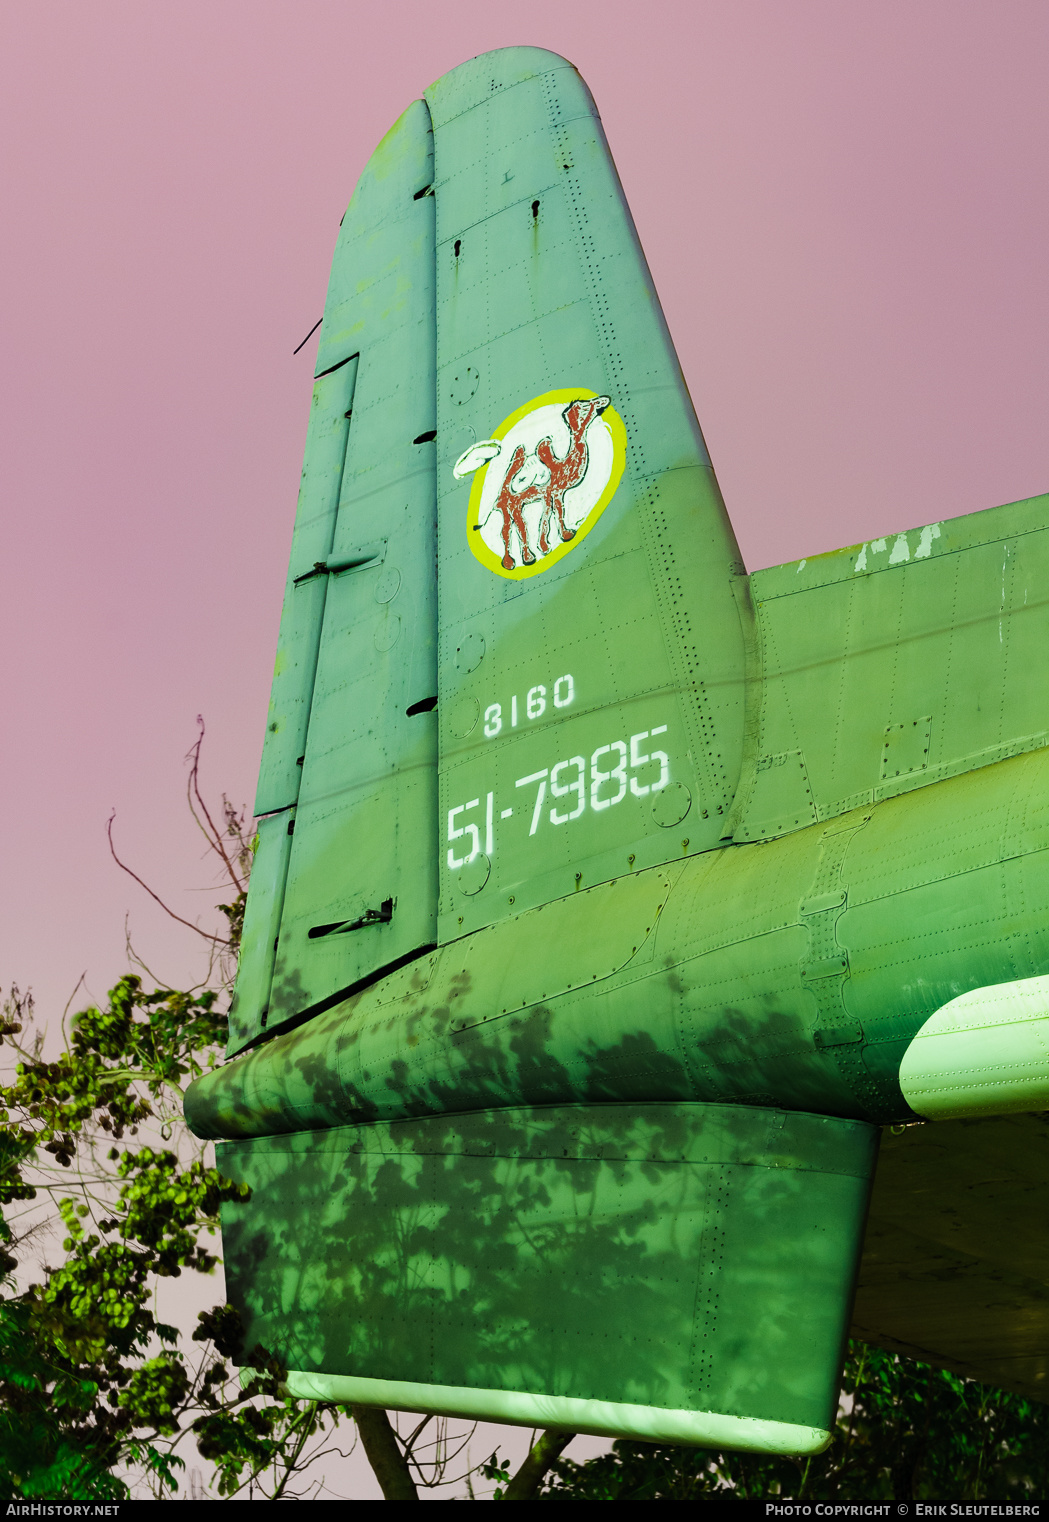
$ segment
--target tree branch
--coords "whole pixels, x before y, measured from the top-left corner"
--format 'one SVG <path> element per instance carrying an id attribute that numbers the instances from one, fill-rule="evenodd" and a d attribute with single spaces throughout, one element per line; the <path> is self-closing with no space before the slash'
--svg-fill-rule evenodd
<path id="1" fill-rule="evenodd" d="M 417 1489 L 386 1411 L 379 1408 L 352 1405 L 350 1409 L 358 1427 L 366 1454 L 386 1499 L 419 1499 Z"/>
<path id="2" fill-rule="evenodd" d="M 187 788 L 187 797 L 191 813 L 204 834 L 210 846 L 221 858 L 229 878 L 238 892 L 246 892 L 246 886 L 236 871 L 223 846 L 221 832 L 217 829 L 199 789 L 199 760 L 205 729 L 203 717 L 198 714 L 199 735 L 185 758 L 191 762 Z M 207 822 L 207 829 L 200 821 L 193 803 L 194 796 Z"/>
<path id="3" fill-rule="evenodd" d="M 534 1499 L 545 1474 L 577 1434 L 547 1430 L 543 1432 L 518 1470 L 510 1480 L 502 1496 L 503 1500 Z"/>
<path id="4" fill-rule="evenodd" d="M 112 837 L 112 826 L 115 816 L 115 809 L 107 823 L 107 833 L 111 855 L 118 866 L 132 877 L 167 914 L 178 922 L 188 927 L 204 938 L 218 945 L 227 945 L 226 940 L 204 931 L 198 926 L 186 920 L 172 911 L 146 883 L 129 867 L 120 859 L 116 852 Z"/>

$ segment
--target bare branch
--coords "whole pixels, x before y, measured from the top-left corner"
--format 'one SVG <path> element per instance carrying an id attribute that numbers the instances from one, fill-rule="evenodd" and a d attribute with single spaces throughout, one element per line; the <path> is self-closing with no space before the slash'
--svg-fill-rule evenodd
<path id="1" fill-rule="evenodd" d="M 129 915 L 125 915 L 125 948 L 129 963 L 141 969 L 152 981 L 157 989 L 174 988 L 172 980 L 161 977 L 147 964 L 134 946 L 131 938 L 129 924 Z M 180 991 L 192 994 L 209 986 L 216 961 L 221 955 L 227 943 L 221 940 L 207 948 L 207 964 L 204 977 Z"/>
<path id="2" fill-rule="evenodd" d="M 120 859 L 116 852 L 112 837 L 112 826 L 115 816 L 115 809 L 111 814 L 107 823 L 107 833 L 111 854 L 116 864 L 137 882 L 171 918 L 193 930 L 203 938 L 219 945 L 227 944 L 226 939 L 209 933 L 175 913 L 159 897 L 137 874 Z"/>
<path id="3" fill-rule="evenodd" d="M 404 1448 L 405 1459 L 411 1459 L 416 1440 L 428 1424 L 434 1419 L 432 1414 L 423 1416 L 421 1420 L 413 1430 L 408 1438 L 404 1438 L 398 1433 Z"/>
<path id="4" fill-rule="evenodd" d="M 64 1040 L 68 1041 L 66 1029 L 66 1020 L 70 1007 L 80 988 L 85 982 L 86 976 L 86 969 L 80 976 L 69 997 L 63 1010 L 60 1026 Z"/>
<path id="5" fill-rule="evenodd" d="M 199 763 L 205 728 L 203 717 L 198 714 L 199 735 L 185 757 L 190 763 L 190 770 L 187 782 L 187 797 L 191 812 L 211 848 L 220 856 L 230 880 L 238 892 L 246 892 L 246 884 L 236 870 L 228 855 L 222 842 L 222 835 L 213 820 L 199 788 Z M 201 821 L 194 806 L 194 797 L 207 823 L 207 828 Z M 228 824 L 231 813 L 227 804 L 226 815 Z"/>

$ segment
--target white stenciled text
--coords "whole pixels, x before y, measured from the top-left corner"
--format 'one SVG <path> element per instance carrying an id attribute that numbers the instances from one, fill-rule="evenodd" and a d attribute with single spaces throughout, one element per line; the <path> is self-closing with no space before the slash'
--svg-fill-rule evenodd
<path id="1" fill-rule="evenodd" d="M 588 810 L 599 815 L 621 803 L 630 796 L 641 800 L 664 789 L 670 781 L 670 763 L 667 751 L 652 743 L 668 729 L 664 724 L 622 740 L 616 739 L 596 748 L 588 758 L 581 755 L 569 757 L 515 780 L 514 791 L 535 788 L 534 798 L 526 792 L 521 799 L 525 816 L 529 819 L 528 836 L 532 837 L 547 824 L 556 828 L 580 819 Z M 497 808 L 494 791 L 488 791 L 483 799 L 479 796 L 447 811 L 447 865 L 453 872 L 469 864 L 482 852 L 491 858 L 495 847 L 495 824 L 514 817 L 514 806 Z"/>
<path id="2" fill-rule="evenodd" d="M 512 730 L 524 723 L 537 721 L 549 712 L 569 707 L 575 699 L 575 681 L 570 673 L 557 678 L 549 687 L 542 683 L 532 686 L 521 698 L 516 694 L 512 695 L 508 705 L 495 701 L 485 709 L 483 730 L 486 738 L 495 738 L 507 728 Z"/>

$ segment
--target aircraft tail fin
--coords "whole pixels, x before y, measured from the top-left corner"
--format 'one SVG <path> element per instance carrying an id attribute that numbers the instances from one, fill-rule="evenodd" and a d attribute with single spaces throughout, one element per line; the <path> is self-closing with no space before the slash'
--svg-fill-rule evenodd
<path id="1" fill-rule="evenodd" d="M 709 847 L 720 840 L 737 780 L 742 742 L 743 641 L 731 584 L 743 568 L 703 440 L 592 97 L 574 67 L 553 53 L 520 47 L 478 57 L 436 82 L 425 94 L 434 130 L 436 265 L 441 897 L 439 935 L 442 940 L 595 882 Z"/>
<path id="2" fill-rule="evenodd" d="M 263 830 L 270 906 L 250 905 L 230 1051 L 320 1009 L 428 947 L 591 885 L 704 850 L 722 841 L 740 767 L 743 725 L 743 638 L 733 589 L 743 569 L 713 471 L 591 95 L 573 67 L 555 54 L 517 47 L 477 58 L 436 82 L 383 139 L 359 182 L 339 236 L 319 348 L 318 377 L 257 805 L 260 814 L 295 809 L 293 824 Z"/>

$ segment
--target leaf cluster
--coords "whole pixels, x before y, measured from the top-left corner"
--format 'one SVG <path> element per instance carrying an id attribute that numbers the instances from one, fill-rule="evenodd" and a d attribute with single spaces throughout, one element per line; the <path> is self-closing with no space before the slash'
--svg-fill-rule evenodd
<path id="1" fill-rule="evenodd" d="M 6 1425 L 1 1474 L 10 1494 L 31 1496 L 115 1494 L 122 1483 L 106 1477 L 121 1456 L 132 1453 L 157 1475 L 171 1470 L 151 1439 L 175 1434 L 194 1383 L 178 1350 L 176 1329 L 157 1320 L 152 1307 L 157 1278 L 177 1276 L 187 1267 L 208 1272 L 218 1260 L 201 1239 L 217 1231 L 221 1202 L 245 1193 L 196 1156 L 184 1161 L 174 1152 L 134 1141 L 145 1121 L 168 1124 L 181 1100 L 181 1083 L 217 1060 L 226 1020 L 215 1011 L 216 992 L 145 991 L 136 976 L 118 982 L 103 1007 L 89 1007 L 76 1016 L 66 1048 L 53 1062 L 41 1058 L 42 1043 L 18 1044 L 25 1021 L 5 1018 L 4 1037 L 18 1059 L 12 1081 L 0 1087 L 0 1271 L 5 1279 L 0 1295 L 0 1405 Z M 12 1280 L 20 1258 L 40 1237 L 40 1223 L 26 1228 L 25 1208 L 42 1195 L 49 1217 L 62 1222 L 61 1256 L 55 1266 L 24 1264 L 20 1290 Z"/>
<path id="2" fill-rule="evenodd" d="M 225 1179 L 181 1127 L 182 1084 L 215 1063 L 227 1030 L 213 991 L 145 990 L 136 976 L 121 978 L 102 1007 L 91 1006 L 75 1016 L 66 1048 L 53 1062 L 42 1059 L 42 1042 L 17 1043 L 27 1021 L 5 1016 L 4 1035 L 18 1059 L 12 1081 L 0 1088 L 0 1371 L 0 1487 L 7 1495 L 31 1498 L 112 1498 L 130 1493 L 116 1472 L 139 1468 L 158 1495 L 175 1491 L 184 1461 L 174 1450 L 179 1438 L 192 1433 L 201 1455 L 215 1466 L 220 1493 L 229 1496 L 273 1470 L 273 1493 L 280 1494 L 295 1473 L 308 1441 L 339 1417 L 335 1409 L 290 1399 L 283 1392 L 284 1369 L 261 1347 L 242 1356 L 239 1317 L 229 1305 L 202 1314 L 192 1340 L 203 1345 L 195 1358 L 180 1348 L 178 1329 L 159 1320 L 154 1310 L 157 1283 L 189 1269 L 209 1274 L 219 1262 L 214 1249 L 223 1202 L 248 1197 L 248 1187 Z M 60 1253 L 53 1265 L 25 1262 L 45 1226 L 61 1221 Z M 169 1137 L 177 1131 L 176 1146 L 158 1146 L 139 1133 L 143 1126 Z M 26 1226 L 26 1212 L 40 1196 L 48 1219 Z M 31 1009 L 15 991 L 8 1005 L 31 1019 Z M 231 1360 L 250 1371 L 243 1384 L 231 1373 Z"/>
<path id="3" fill-rule="evenodd" d="M 175 1491 L 184 1461 L 175 1448 L 188 1437 L 214 1466 L 221 1494 L 281 1493 L 311 1460 L 310 1440 L 339 1419 L 339 1408 L 288 1399 L 282 1386 L 286 1371 L 261 1347 L 243 1353 L 239 1317 L 230 1305 L 202 1313 L 190 1347 L 156 1315 L 157 1285 L 188 1270 L 210 1274 L 217 1264 L 219 1213 L 224 1202 L 249 1195 L 205 1161 L 205 1148 L 188 1135 L 182 1117 L 183 1088 L 220 1060 L 228 1026 L 219 1004 L 232 989 L 253 850 L 245 814 L 223 797 L 220 811 L 209 810 L 198 783 L 204 724 L 189 752 L 188 805 L 226 884 L 225 933 L 216 935 L 176 915 L 115 853 L 112 817 L 107 830 L 113 857 L 163 908 L 208 944 L 208 975 L 194 991 L 145 987 L 137 975 L 122 977 L 105 1000 L 76 1014 L 55 1060 L 44 1059 L 45 1035 L 34 1027 L 33 997 L 13 988 L 0 1013 L 0 1052 L 9 1059 L 0 1091 L 0 1493 L 35 1498 L 110 1498 L 129 1494 L 124 1477 L 137 1469 L 158 1497 Z"/>

